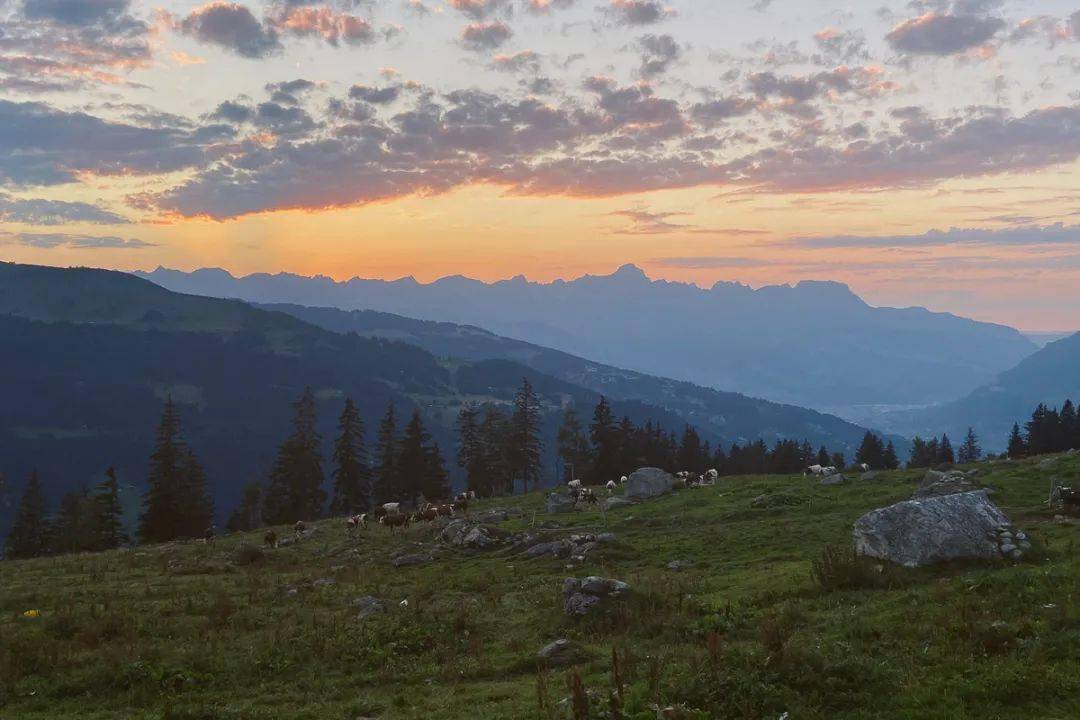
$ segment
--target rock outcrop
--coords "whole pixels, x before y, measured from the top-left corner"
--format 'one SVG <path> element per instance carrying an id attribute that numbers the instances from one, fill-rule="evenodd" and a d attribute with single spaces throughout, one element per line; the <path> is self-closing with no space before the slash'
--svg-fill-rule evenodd
<path id="1" fill-rule="evenodd" d="M 671 491 L 675 483 L 675 477 L 665 471 L 657 468 L 641 468 L 632 473 L 625 484 L 624 496 L 631 501 L 659 496 Z"/>
<path id="2" fill-rule="evenodd" d="M 857 554 L 889 561 L 908 567 L 917 567 L 955 560 L 974 559 L 999 559 L 1004 556 L 1019 557 L 1012 552 L 1019 546 L 1010 547 L 1002 542 L 1007 536 L 1015 538 L 1009 520 L 988 498 L 985 490 L 974 491 L 905 501 L 867 513 L 855 522 L 853 536 Z"/>
<path id="3" fill-rule="evenodd" d="M 630 585 L 619 580 L 590 576 L 582 579 L 574 578 L 567 578 L 563 584 L 562 591 L 564 612 L 568 615 L 584 615 L 607 599 L 622 596 L 630 592 Z"/>
<path id="4" fill-rule="evenodd" d="M 912 499 L 918 499 L 970 492 L 979 489 L 964 472 L 956 470 L 945 472 L 931 470 L 926 473 L 920 486 L 913 495 Z"/>

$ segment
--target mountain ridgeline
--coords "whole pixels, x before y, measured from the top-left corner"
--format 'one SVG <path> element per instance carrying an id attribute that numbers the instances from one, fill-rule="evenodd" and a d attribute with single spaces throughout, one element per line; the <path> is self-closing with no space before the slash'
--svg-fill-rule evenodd
<path id="1" fill-rule="evenodd" d="M 402 342 L 349 326 L 354 317 L 344 313 L 334 322 L 253 307 L 242 302 L 179 294 L 122 272 L 0 264 L 0 365 L 6 370 L 0 377 L 0 471 L 17 487 L 36 468 L 50 495 L 97 482 L 105 468 L 112 466 L 124 485 L 143 485 L 163 401 L 171 396 L 183 421 L 185 438 L 204 464 L 219 514 L 237 505 L 244 484 L 269 477 L 275 449 L 290 432 L 293 404 L 308 385 L 314 390 L 318 429 L 327 458 L 345 397 L 354 399 L 371 448 L 379 419 L 392 402 L 403 419 L 417 408 L 434 438 L 452 459 L 456 442 L 454 423 L 463 405 L 509 402 L 526 376 L 540 400 L 547 480 L 554 481 L 554 438 L 565 406 L 572 403 L 584 417 L 610 387 L 614 415 L 680 432 L 686 422 L 697 426 L 703 438 L 711 443 L 796 438 L 852 455 L 865 430 L 828 415 L 620 371 L 467 328 L 420 324 L 403 318 L 381 317 L 376 324 L 396 330 Z M 494 350 L 465 352 L 468 341 L 439 341 L 439 335 L 470 337 Z"/>
<path id="2" fill-rule="evenodd" d="M 215 268 L 186 273 L 159 268 L 142 276 L 172 290 L 258 302 L 376 310 L 419 318 L 479 326 L 493 332 L 618 367 L 798 405 L 830 409 L 842 414 L 855 405 L 935 403 L 962 397 L 1035 351 L 1035 345 L 1014 329 L 916 308 L 900 309 L 871 307 L 838 282 L 806 282 L 755 289 L 736 283 L 718 283 L 707 290 L 688 284 L 651 280 L 635 266 L 625 266 L 613 274 L 540 284 L 518 278 L 489 284 L 457 276 L 422 285 L 412 278 L 391 281 L 356 279 L 338 283 L 329 278 L 257 274 L 238 278 Z"/>

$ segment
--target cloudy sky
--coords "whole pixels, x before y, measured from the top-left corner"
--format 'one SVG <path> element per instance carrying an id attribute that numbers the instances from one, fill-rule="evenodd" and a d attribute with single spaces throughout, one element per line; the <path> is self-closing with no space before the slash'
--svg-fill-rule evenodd
<path id="1" fill-rule="evenodd" d="M 607 272 L 632 261 L 654 276 L 697 283 L 737 280 L 757 285 L 812 279 L 841 279 L 874 304 L 921 305 L 1037 330 L 1080 329 L 1080 0 L 251 0 L 210 2 L 121 0 L 0 0 L 0 260 L 129 268 L 221 266 L 237 273 L 283 270 L 338 278 L 465 275 L 491 280 L 521 274 L 540 280 Z"/>

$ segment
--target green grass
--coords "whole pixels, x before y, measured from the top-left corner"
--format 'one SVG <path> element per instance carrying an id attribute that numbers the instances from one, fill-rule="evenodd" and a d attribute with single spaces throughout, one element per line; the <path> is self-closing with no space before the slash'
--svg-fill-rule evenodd
<path id="1" fill-rule="evenodd" d="M 0 718 L 152 718 L 485 719 L 570 717 L 571 673 L 578 673 L 591 704 L 589 718 L 657 718 L 650 705 L 680 708 L 686 718 L 776 718 L 787 710 L 793 720 L 860 718 L 1033 718 L 1048 720 L 1080 717 L 1080 591 L 1079 524 L 1055 522 L 1043 508 L 1052 475 L 1080 479 L 1080 458 L 1068 458 L 1048 472 L 1033 463 L 982 465 L 995 502 L 1034 539 L 1039 551 L 1031 562 L 953 565 L 915 571 L 844 566 L 852 523 L 862 512 L 909 497 L 920 472 L 897 472 L 828 489 L 800 477 L 739 477 L 602 515 L 594 510 L 559 516 L 544 515 L 540 494 L 481 503 L 479 508 L 521 507 L 525 514 L 499 527 L 553 538 L 583 531 L 614 531 L 618 542 L 601 546 L 581 565 L 568 570 L 566 559 L 527 560 L 508 546 L 479 553 L 436 547 L 431 529 L 414 527 L 404 538 L 373 526 L 358 540 L 347 539 L 340 521 L 326 521 L 301 544 L 259 552 L 262 533 L 220 538 L 214 545 L 182 544 L 0 564 Z M 562 578 L 592 573 L 629 581 L 635 592 L 593 617 L 570 619 L 562 616 L 559 593 Z M 572 669 L 538 670 L 535 652 L 559 636 L 575 640 L 587 650 L 587 661 Z M 837 549 L 830 561 L 843 589 L 826 590 L 811 576 L 827 545 Z M 432 565 L 394 569 L 388 557 L 420 546 L 437 554 Z M 383 600 L 385 612 L 360 621 L 353 601 L 368 594 Z M 753 508 L 751 501 L 760 494 L 786 494 L 784 501 Z M 672 559 L 691 563 L 679 573 L 666 568 Z M 41 611 L 38 619 L 22 617 L 29 608 Z"/>

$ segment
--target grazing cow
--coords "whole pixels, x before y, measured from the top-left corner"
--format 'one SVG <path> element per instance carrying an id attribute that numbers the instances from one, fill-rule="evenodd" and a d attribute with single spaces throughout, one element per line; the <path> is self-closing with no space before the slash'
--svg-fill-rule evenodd
<path id="1" fill-rule="evenodd" d="M 822 469 L 822 475 L 826 477 L 838 474 L 838 469 L 834 466 L 828 466 L 823 468 Z"/>
<path id="2" fill-rule="evenodd" d="M 264 545 L 268 548 L 276 548 L 278 543 L 278 539 L 277 535 L 275 531 L 271 529 L 266 531 L 264 535 Z"/>
<path id="3" fill-rule="evenodd" d="M 628 477 L 624 475 L 620 479 L 620 484 L 624 484 L 628 481 Z"/>
<path id="4" fill-rule="evenodd" d="M 306 525 L 303 520 L 298 520 L 294 526 L 294 535 L 296 540 L 298 541 L 302 540 L 307 530 Z"/>
<path id="5" fill-rule="evenodd" d="M 1070 487 L 1056 486 L 1051 493 L 1051 507 L 1060 501 L 1063 509 L 1076 509 L 1080 508 L 1080 490 L 1076 490 Z"/>
<path id="6" fill-rule="evenodd" d="M 451 505 L 454 511 L 460 511 L 467 516 L 469 504 L 471 499 L 475 498 L 475 493 L 471 491 L 458 494 Z"/>
<path id="7" fill-rule="evenodd" d="M 442 517 L 453 517 L 454 513 L 454 505 L 451 503 L 441 503 L 434 507 L 436 508 L 437 516 Z"/>
<path id="8" fill-rule="evenodd" d="M 824 475 L 825 468 L 819 464 L 807 466 L 804 470 L 803 475 L 805 476 L 809 475 L 820 476 Z"/>
<path id="9" fill-rule="evenodd" d="M 719 476 L 718 474 L 718 470 L 714 469 L 709 469 L 706 474 L 706 478 L 707 484 L 712 485 L 716 484 Z"/>
<path id="10" fill-rule="evenodd" d="M 392 514 L 384 514 L 379 520 L 379 523 L 389 528 L 392 535 L 396 528 L 401 528 L 403 532 L 407 531 L 410 524 L 410 515 L 400 513 Z"/>
<path id="11" fill-rule="evenodd" d="M 367 514 L 359 514 L 351 516 L 346 519 L 346 531 L 349 536 L 355 535 L 356 532 L 361 529 L 367 529 Z"/>
<path id="12" fill-rule="evenodd" d="M 615 490 L 618 486 L 614 480 L 609 480 L 606 485 L 609 495 L 614 493 Z"/>
<path id="13" fill-rule="evenodd" d="M 871 469 L 869 464 L 865 463 L 862 463 L 857 466 L 859 470 L 863 472 L 867 472 Z"/>
<path id="14" fill-rule="evenodd" d="M 436 506 L 431 504 L 424 504 L 413 516 L 413 522 L 432 522 L 436 520 L 439 514 Z M 385 516 L 390 518 L 390 515 Z"/>
<path id="15" fill-rule="evenodd" d="M 595 505 L 599 502 L 597 497 L 591 488 L 581 488 L 575 495 L 575 504 L 582 504 Z"/>
<path id="16" fill-rule="evenodd" d="M 582 481 L 579 479 L 573 479 L 566 484 L 572 491 L 582 489 Z"/>

